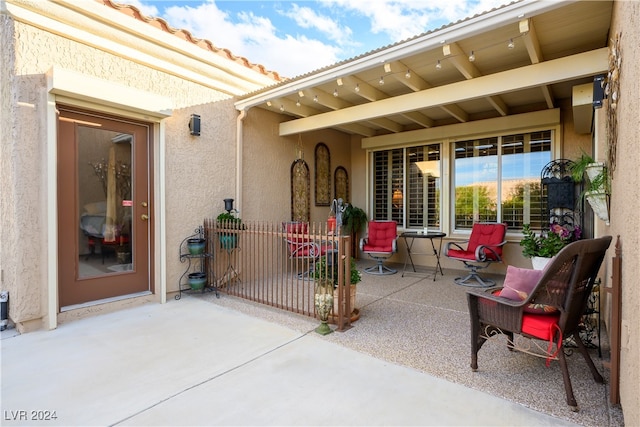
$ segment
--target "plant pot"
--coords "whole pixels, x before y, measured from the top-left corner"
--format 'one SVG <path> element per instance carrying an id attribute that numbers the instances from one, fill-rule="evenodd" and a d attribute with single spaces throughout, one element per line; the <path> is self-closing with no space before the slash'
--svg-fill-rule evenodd
<path id="1" fill-rule="evenodd" d="M 609 224 L 608 196 L 605 192 L 601 191 L 589 191 L 585 193 L 585 198 L 586 198 L 597 217 Z"/>
<path id="2" fill-rule="evenodd" d="M 206 273 L 200 272 L 196 272 L 188 274 L 188 283 L 192 290 L 201 290 L 205 287 L 207 279 Z"/>
<path id="3" fill-rule="evenodd" d="M 222 234 L 219 236 L 219 240 L 222 248 L 228 251 L 236 248 L 237 246 L 237 235 L 235 234 Z"/>
<path id="4" fill-rule="evenodd" d="M 187 248 L 190 254 L 192 255 L 196 255 L 204 253 L 206 243 L 204 238 L 190 238 L 187 242 Z"/>
<path id="5" fill-rule="evenodd" d="M 546 266 L 551 260 L 553 258 L 544 257 L 540 257 L 535 256 L 531 257 L 532 266 L 534 270 L 543 270 Z"/>
<path id="6" fill-rule="evenodd" d="M 356 301 L 357 285 L 352 284 L 350 287 L 350 302 L 352 313 L 357 309 L 355 309 Z M 336 288 L 333 292 L 333 316 L 338 316 L 339 309 L 338 302 L 339 295 L 338 294 L 338 289 Z"/>
<path id="7" fill-rule="evenodd" d="M 595 163 L 591 163 L 586 166 L 585 171 L 590 182 L 592 182 L 603 172 L 605 165 L 604 163 L 600 162 L 593 162 Z"/>

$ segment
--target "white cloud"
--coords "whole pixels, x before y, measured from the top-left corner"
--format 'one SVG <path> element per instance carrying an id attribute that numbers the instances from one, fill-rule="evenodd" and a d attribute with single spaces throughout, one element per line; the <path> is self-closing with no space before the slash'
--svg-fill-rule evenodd
<path id="1" fill-rule="evenodd" d="M 493 8 L 506 2 L 502 0 L 390 0 L 366 2 L 359 0 L 322 0 L 325 5 L 352 11 L 369 19 L 370 23 L 370 31 L 375 34 L 380 33 L 385 33 L 395 42 L 438 28 L 442 26 Z"/>
<path id="2" fill-rule="evenodd" d="M 281 38 L 277 34 L 277 30 L 269 18 L 258 16 L 251 12 L 243 12 L 234 17 L 237 22 L 233 22 L 232 17 L 218 8 L 214 2 L 207 2 L 196 7 L 182 6 L 173 6 L 166 9 L 163 17 L 174 27 L 188 29 L 194 37 L 207 39 L 217 47 L 228 49 L 233 55 L 246 57 L 250 62 L 260 64 L 287 77 L 293 77 L 339 61 L 340 48 L 302 35 L 287 34 Z M 312 14 L 306 13 L 307 18 L 312 20 Z"/>
<path id="3" fill-rule="evenodd" d="M 246 2 L 245 11 L 232 15 L 220 9 L 214 0 L 204 0 L 201 4 L 172 0 L 160 16 L 157 8 L 140 0 L 126 0 L 131 4 L 138 7 L 144 15 L 163 17 L 172 27 L 189 30 L 194 37 L 208 39 L 217 47 L 227 49 L 235 55 L 246 57 L 250 62 L 260 64 L 287 77 L 294 77 L 338 62 L 362 47 L 367 51 L 402 40 L 496 7 L 509 0 L 376 0 L 366 2 L 362 0 L 322 0 L 311 2 L 300 0 L 302 5 L 289 1 L 272 2 Z M 278 28 L 270 18 L 277 20 Z"/>
<path id="4" fill-rule="evenodd" d="M 334 18 L 324 15 L 319 14 L 314 10 L 308 7 L 301 7 L 296 4 L 292 4 L 291 9 L 281 12 L 285 16 L 289 17 L 299 26 L 303 28 L 309 28 L 314 29 L 324 34 L 328 39 L 336 41 L 339 44 L 346 44 L 351 43 L 352 30 L 349 27 L 340 25 Z"/>

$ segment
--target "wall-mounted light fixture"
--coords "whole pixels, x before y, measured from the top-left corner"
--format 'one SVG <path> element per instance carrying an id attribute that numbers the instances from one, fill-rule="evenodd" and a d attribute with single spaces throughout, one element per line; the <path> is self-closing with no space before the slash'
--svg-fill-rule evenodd
<path id="1" fill-rule="evenodd" d="M 201 120 L 200 115 L 192 114 L 190 117 L 189 124 L 190 134 L 196 136 L 200 136 Z"/>

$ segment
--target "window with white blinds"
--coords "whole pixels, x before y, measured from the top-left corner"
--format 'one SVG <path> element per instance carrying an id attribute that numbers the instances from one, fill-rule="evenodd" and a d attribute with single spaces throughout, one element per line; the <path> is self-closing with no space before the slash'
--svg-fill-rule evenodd
<path id="1" fill-rule="evenodd" d="M 545 165 L 551 160 L 552 130 L 465 140 L 451 143 L 451 178 L 443 181 L 442 172 L 441 144 L 431 144 L 373 152 L 373 209 L 372 218 L 378 220 L 396 220 L 399 226 L 406 229 L 421 229 L 426 227 L 434 231 L 442 229 L 441 215 L 451 216 L 451 228 L 461 230 L 470 229 L 474 222 L 507 222 L 511 231 L 521 229 L 523 224 L 531 224 L 534 228 L 542 224 L 540 174 Z M 451 194 L 451 207 L 441 207 L 443 188 Z"/>
<path id="2" fill-rule="evenodd" d="M 403 149 L 396 149 L 394 150 L 374 152 L 374 173 L 373 196 L 374 206 L 373 219 L 378 220 L 395 220 L 402 225 L 403 207 L 404 176 L 403 169 Z"/>
<path id="3" fill-rule="evenodd" d="M 375 152 L 373 156 L 374 168 L 373 199 L 374 209 L 373 218 L 377 220 L 395 220 L 402 228 L 423 228 L 427 226 L 440 228 L 440 143 L 422 146 Z"/>

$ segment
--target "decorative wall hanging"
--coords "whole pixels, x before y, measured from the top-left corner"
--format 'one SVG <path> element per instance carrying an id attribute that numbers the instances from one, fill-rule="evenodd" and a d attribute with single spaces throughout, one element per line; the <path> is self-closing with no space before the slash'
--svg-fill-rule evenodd
<path id="1" fill-rule="evenodd" d="M 293 221 L 310 222 L 310 177 L 309 168 L 306 162 L 302 159 L 295 160 L 291 167 L 291 220 Z"/>
<path id="2" fill-rule="evenodd" d="M 611 175 L 615 169 L 616 165 L 617 130 L 618 130 L 617 115 L 617 106 L 619 102 L 620 93 L 619 88 L 619 81 L 622 61 L 620 43 L 621 34 L 617 33 L 615 38 L 610 40 L 609 55 L 609 62 L 607 80 L 604 90 L 604 94 L 608 98 L 607 115 L 608 165 L 608 173 Z"/>
<path id="3" fill-rule="evenodd" d="M 330 155 L 328 147 L 323 143 L 318 143 L 315 148 L 315 202 L 316 206 L 329 206 L 331 201 L 330 186 L 331 188 L 330 159 Z"/>
<path id="4" fill-rule="evenodd" d="M 338 199 L 342 198 L 346 204 L 349 200 L 349 187 L 348 174 L 346 169 L 342 166 L 338 166 L 334 173 L 334 198 Z"/>
<path id="5" fill-rule="evenodd" d="M 549 224 L 557 223 L 561 226 L 569 225 L 571 227 L 582 224 L 582 209 L 578 209 L 580 205 L 576 205 L 576 194 L 580 194 L 582 188 L 575 183 L 571 175 L 571 170 L 574 162 L 567 159 L 558 159 L 547 163 L 541 172 L 541 215 L 542 221 L 541 226 L 542 230 L 547 230 Z"/>

